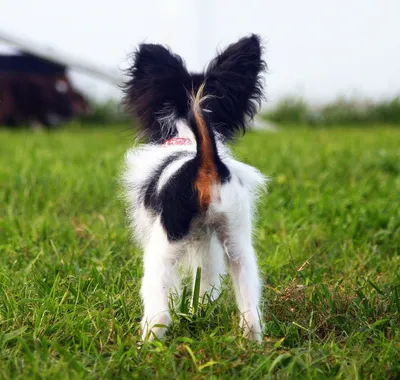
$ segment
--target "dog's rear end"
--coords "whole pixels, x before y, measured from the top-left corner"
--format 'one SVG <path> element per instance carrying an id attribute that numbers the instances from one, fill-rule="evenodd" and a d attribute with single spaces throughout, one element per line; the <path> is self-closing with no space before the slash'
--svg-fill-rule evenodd
<path id="1" fill-rule="evenodd" d="M 252 213 L 257 190 L 264 185 L 265 179 L 257 170 L 232 158 L 224 143 L 232 139 L 238 131 L 245 131 L 246 121 L 254 116 L 262 95 L 260 74 L 264 67 L 259 37 L 252 35 L 231 45 L 211 62 L 204 74 L 189 74 L 181 58 L 160 45 L 141 45 L 135 54 L 133 66 L 130 71 L 131 79 L 127 84 L 126 104 L 138 119 L 142 132 L 149 142 L 128 152 L 124 182 L 129 206 L 128 213 L 136 237 L 144 249 L 144 274 L 141 291 L 144 304 L 144 316 L 142 320 L 143 338 L 161 337 L 171 320 L 168 308 L 169 289 L 177 284 L 178 277 L 177 268 L 179 261 L 189 261 L 194 273 L 198 267 L 202 267 L 201 293 L 209 292 L 214 297 L 217 293 L 221 276 L 227 266 L 232 277 L 245 335 L 257 340 L 261 339 L 259 311 L 260 286 L 255 255 L 252 243 Z"/>

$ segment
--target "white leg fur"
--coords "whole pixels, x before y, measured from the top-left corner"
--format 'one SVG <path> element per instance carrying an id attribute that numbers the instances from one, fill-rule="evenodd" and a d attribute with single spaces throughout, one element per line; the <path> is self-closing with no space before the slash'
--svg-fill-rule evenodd
<path id="1" fill-rule="evenodd" d="M 154 340 L 154 337 L 162 338 L 171 322 L 171 317 L 168 308 L 169 291 L 176 285 L 178 277 L 177 270 L 177 266 L 179 251 L 179 245 L 170 244 L 158 220 L 153 226 L 151 236 L 144 252 L 144 275 L 142 281 L 141 294 L 144 306 L 144 315 L 141 323 L 142 329 L 142 339 Z"/>
<path id="2" fill-rule="evenodd" d="M 228 259 L 230 273 L 234 287 L 237 302 L 240 314 L 240 325 L 243 329 L 245 336 L 252 340 L 261 341 L 262 335 L 260 320 L 259 304 L 260 300 L 260 284 L 255 255 L 254 251 L 251 245 L 241 243 L 235 248 L 236 256 Z"/>

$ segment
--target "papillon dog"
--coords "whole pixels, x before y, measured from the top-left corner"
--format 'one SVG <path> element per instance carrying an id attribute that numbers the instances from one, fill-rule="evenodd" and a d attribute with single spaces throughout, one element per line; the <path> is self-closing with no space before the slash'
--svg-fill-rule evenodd
<path id="1" fill-rule="evenodd" d="M 221 277 L 227 269 L 232 279 L 244 335 L 259 342 L 262 336 L 261 317 L 259 308 L 261 287 L 255 252 L 252 241 L 252 227 L 256 200 L 267 180 L 257 169 L 234 159 L 226 144 L 241 132 L 245 132 L 247 124 L 256 114 L 263 96 L 262 75 L 266 65 L 262 57 L 262 45 L 258 35 L 250 35 L 229 46 L 214 58 L 203 73 L 192 73 L 187 70 L 182 58 L 163 46 L 156 44 L 141 44 L 134 54 L 125 89 L 125 103 L 135 118 L 146 143 L 127 151 L 123 182 L 128 208 L 127 212 L 135 238 L 143 250 L 144 273 L 141 286 L 144 313 L 141 324 L 143 340 L 163 337 L 172 320 L 168 307 L 170 290 L 179 286 L 179 263 L 185 263 L 196 275 L 197 267 L 201 267 L 200 295 L 212 299 L 218 296 Z"/>

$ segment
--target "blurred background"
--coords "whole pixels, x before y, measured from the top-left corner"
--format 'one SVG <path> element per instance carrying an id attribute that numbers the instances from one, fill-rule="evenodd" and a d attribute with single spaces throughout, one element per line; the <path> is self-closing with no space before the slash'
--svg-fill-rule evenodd
<path id="1" fill-rule="evenodd" d="M 201 70 L 215 54 L 216 50 L 250 33 L 259 33 L 265 42 L 269 71 L 266 77 L 266 101 L 263 106 L 263 118 L 274 125 L 293 123 L 316 125 L 389 123 L 400 124 L 400 29 L 398 22 L 400 4 L 399 0 L 339 0 L 331 1 L 305 0 L 301 2 L 293 0 L 272 1 L 250 0 L 243 2 L 228 0 L 154 0 L 140 1 L 116 0 L 111 3 L 91 0 L 62 2 L 46 0 L 15 0 L 2 3 L 0 30 L 0 124 L 57 126 L 75 120 L 97 124 L 115 122 L 126 122 L 127 118 L 119 104 L 122 92 L 119 86 L 123 81 L 123 71 L 129 64 L 128 56 L 141 41 L 168 44 L 174 51 L 183 56 L 190 70 Z M 262 128 L 268 126 L 257 123 Z"/>

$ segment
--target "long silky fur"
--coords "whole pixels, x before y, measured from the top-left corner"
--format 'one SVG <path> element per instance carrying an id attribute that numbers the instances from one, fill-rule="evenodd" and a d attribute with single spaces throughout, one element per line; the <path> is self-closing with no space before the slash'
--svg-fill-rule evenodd
<path id="1" fill-rule="evenodd" d="M 133 64 L 128 71 L 128 75 L 131 79 L 125 83 L 125 94 L 124 103 L 129 111 L 135 115 L 138 119 L 140 129 L 148 140 L 154 142 L 161 142 L 173 136 L 176 131 L 172 130 L 162 122 L 166 110 L 178 117 L 187 112 L 187 92 L 191 86 L 191 78 L 181 57 L 173 53 L 164 46 L 153 44 L 141 44 L 138 49 L 133 55 Z"/>
<path id="2" fill-rule="evenodd" d="M 268 67 L 262 57 L 263 50 L 260 37 L 253 35 L 248 38 L 242 38 L 237 43 L 232 44 L 211 61 L 205 73 L 205 83 L 206 81 L 205 93 L 214 95 L 205 102 L 205 107 L 212 110 L 211 118 L 214 128 L 217 132 L 228 140 L 234 138 L 237 132 L 245 133 L 247 124 L 255 115 L 260 107 L 263 96 L 263 78 L 261 74 Z"/>

